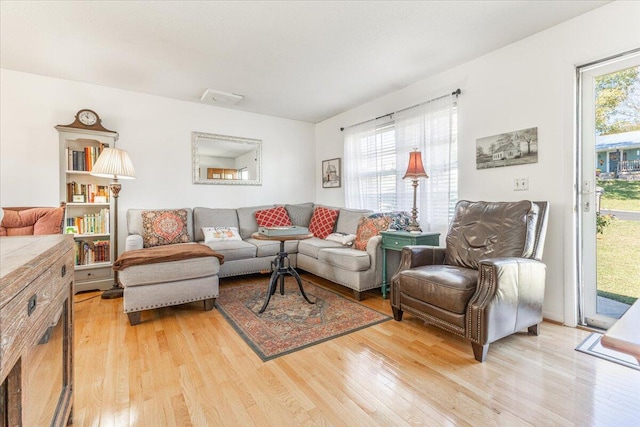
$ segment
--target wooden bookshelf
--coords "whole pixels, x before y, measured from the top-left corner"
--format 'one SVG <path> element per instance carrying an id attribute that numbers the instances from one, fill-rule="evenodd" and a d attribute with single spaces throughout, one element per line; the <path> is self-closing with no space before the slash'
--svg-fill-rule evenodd
<path id="1" fill-rule="evenodd" d="M 70 126 L 55 126 L 59 134 L 60 170 L 60 199 L 66 201 L 65 218 L 65 234 L 73 234 L 75 243 L 74 248 L 74 256 L 76 267 L 75 292 L 110 289 L 113 285 L 114 276 L 111 267 L 116 255 L 113 251 L 113 204 L 113 199 L 109 191 L 110 179 L 91 176 L 91 170 L 102 150 L 108 147 L 114 147 L 118 137 L 118 132 L 87 129 Z"/>

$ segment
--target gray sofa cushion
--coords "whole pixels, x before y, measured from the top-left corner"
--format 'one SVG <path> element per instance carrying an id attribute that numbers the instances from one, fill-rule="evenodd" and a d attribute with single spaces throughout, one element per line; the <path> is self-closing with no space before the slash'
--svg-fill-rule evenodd
<path id="1" fill-rule="evenodd" d="M 317 259 L 318 257 L 318 253 L 321 249 L 328 248 L 333 248 L 348 249 L 338 243 L 317 238 L 316 236 L 312 238 L 299 241 L 298 246 L 298 252 Z"/>
<path id="2" fill-rule="evenodd" d="M 142 216 L 142 211 L 163 210 L 172 210 L 183 209 L 187 211 L 187 226 L 190 238 L 194 241 L 194 233 L 192 209 L 190 208 L 163 208 L 161 209 L 128 209 L 127 214 L 127 226 L 128 234 L 137 234 L 143 236 L 144 234 L 144 230 Z"/>
<path id="3" fill-rule="evenodd" d="M 218 241 L 205 244 L 224 256 L 224 261 L 231 261 L 241 259 L 253 258 L 256 257 L 257 251 L 257 247 L 250 243 L 243 241 L 236 241 L 227 240 L 225 241 Z"/>
<path id="4" fill-rule="evenodd" d="M 258 231 L 258 226 L 255 217 L 255 212 L 259 210 L 269 209 L 275 207 L 275 205 L 265 205 L 263 206 L 259 206 L 239 208 L 236 209 L 237 213 L 239 227 L 239 231 L 242 239 L 247 239 L 251 237 L 251 234 Z"/>
<path id="5" fill-rule="evenodd" d="M 341 208 L 338 217 L 335 229 L 336 232 L 350 234 L 356 234 L 359 220 L 363 216 L 371 215 L 374 211 L 367 210 L 363 210 L 349 209 Z"/>
<path id="6" fill-rule="evenodd" d="M 239 228 L 238 219 L 236 209 L 217 209 L 201 207 L 194 207 L 193 214 L 195 241 L 204 241 L 204 235 L 201 229 L 204 227 L 234 227 Z"/>
<path id="7" fill-rule="evenodd" d="M 318 260 L 327 264 L 341 268 L 350 271 L 365 271 L 369 269 L 370 265 L 370 257 L 367 252 L 353 249 L 325 248 L 318 251 Z"/>
<path id="8" fill-rule="evenodd" d="M 298 226 L 308 227 L 311 218 L 313 213 L 314 208 L 314 204 L 310 202 L 306 203 L 298 204 L 293 205 L 287 204 L 286 203 L 285 208 L 289 215 L 291 221 L 293 225 Z"/>
<path id="9" fill-rule="evenodd" d="M 179 281 L 211 276 L 218 274 L 220 266 L 218 258 L 212 257 L 205 257 L 201 258 L 194 258 L 177 261 L 151 264 L 137 265 L 126 268 L 119 273 L 119 278 L 123 285 L 127 287 Z"/>

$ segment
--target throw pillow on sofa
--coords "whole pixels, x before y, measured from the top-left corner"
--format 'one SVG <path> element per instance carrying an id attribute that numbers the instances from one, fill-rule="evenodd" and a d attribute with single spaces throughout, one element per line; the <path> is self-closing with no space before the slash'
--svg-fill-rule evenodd
<path id="1" fill-rule="evenodd" d="M 143 232 L 143 244 L 145 248 L 149 247 L 180 243 L 186 243 L 191 241 L 187 225 L 187 211 L 183 209 L 177 210 L 168 210 L 142 211 Z"/>
<path id="2" fill-rule="evenodd" d="M 263 210 L 259 210 L 254 213 L 256 220 L 259 227 L 270 227 L 287 226 L 291 226 L 292 224 L 287 211 L 284 206 L 280 206 L 272 208 Z"/>
<path id="3" fill-rule="evenodd" d="M 362 217 L 359 221 L 356 234 L 354 248 L 360 250 L 366 250 L 369 239 L 378 235 L 380 231 L 384 231 L 388 229 L 391 222 L 391 218 L 385 215 L 379 216 L 375 214 L 368 217 Z"/>
<path id="4" fill-rule="evenodd" d="M 238 227 L 203 227 L 202 231 L 204 235 L 204 239 L 205 243 L 220 241 L 229 241 L 234 240 L 238 241 L 242 240 L 237 228 Z"/>
<path id="5" fill-rule="evenodd" d="M 335 210 L 322 207 L 316 207 L 310 221 L 309 228 L 309 232 L 313 234 L 316 238 L 325 239 L 330 234 L 332 233 L 339 214 L 339 210 Z"/>
<path id="6" fill-rule="evenodd" d="M 324 239 L 326 240 L 335 242 L 340 244 L 344 246 L 352 246 L 356 238 L 356 234 L 335 233 L 331 233 Z"/>
<path id="7" fill-rule="evenodd" d="M 403 231 L 408 227 L 411 222 L 412 218 L 408 212 L 400 211 L 394 211 L 396 212 L 377 213 L 369 215 L 369 218 L 385 217 L 389 217 L 390 223 L 388 229 L 391 230 Z M 385 231 L 384 229 L 380 231 Z"/>
<path id="8" fill-rule="evenodd" d="M 314 208 L 314 204 L 310 202 L 298 204 L 292 205 L 286 203 L 285 208 L 287 211 L 293 225 L 297 226 L 308 227 L 311 218 L 313 213 Z"/>

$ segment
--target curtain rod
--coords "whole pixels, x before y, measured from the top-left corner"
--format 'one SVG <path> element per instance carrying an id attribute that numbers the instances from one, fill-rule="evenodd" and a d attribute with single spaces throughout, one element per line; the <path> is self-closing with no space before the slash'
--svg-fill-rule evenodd
<path id="1" fill-rule="evenodd" d="M 398 111 L 398 112 L 407 110 L 418 106 L 424 104 L 443 98 L 449 96 L 449 93 L 436 98 L 408 107 Z M 385 114 L 374 119 L 372 119 L 361 122 L 348 126 L 346 127 L 352 127 L 360 125 L 372 121 L 377 120 L 384 117 L 391 116 L 396 113 L 391 113 Z M 461 94 L 461 89 L 458 88 L 450 94 L 457 97 Z M 344 131 L 345 127 L 341 127 L 339 131 Z"/>

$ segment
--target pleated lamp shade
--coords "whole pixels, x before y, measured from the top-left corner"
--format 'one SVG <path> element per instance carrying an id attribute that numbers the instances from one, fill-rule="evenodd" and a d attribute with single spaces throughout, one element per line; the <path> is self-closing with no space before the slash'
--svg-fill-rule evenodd
<path id="1" fill-rule="evenodd" d="M 414 152 L 410 152 L 410 155 L 408 167 L 403 179 L 410 178 L 414 179 L 421 178 L 428 178 L 428 176 L 424 169 L 421 157 L 421 153 L 417 151 L 412 151 Z"/>
<path id="2" fill-rule="evenodd" d="M 135 170 L 128 154 L 126 151 L 114 148 L 104 148 L 95 164 L 92 168 L 91 175 L 108 178 L 123 179 L 136 179 Z"/>

